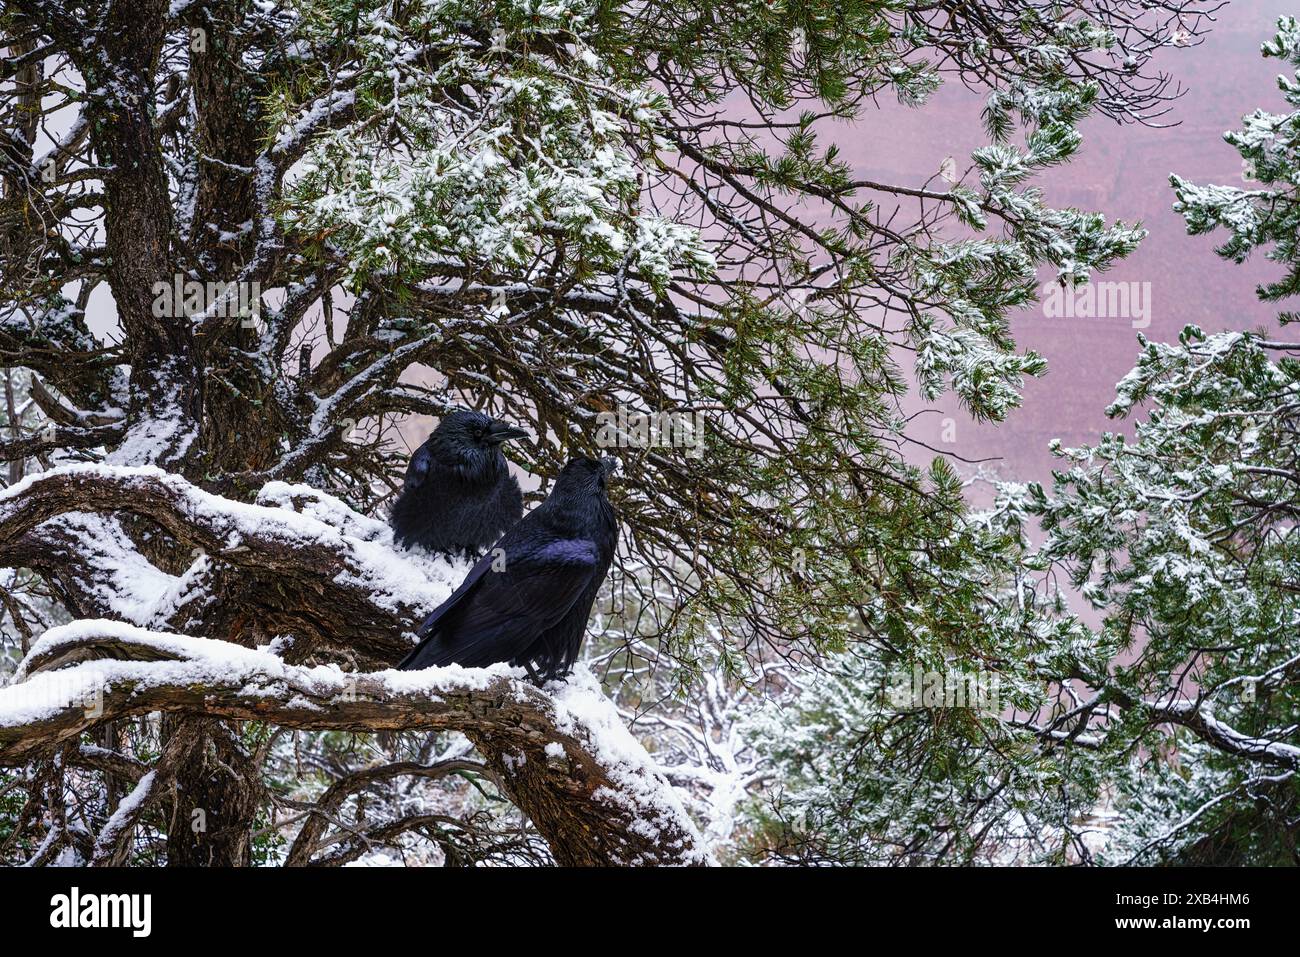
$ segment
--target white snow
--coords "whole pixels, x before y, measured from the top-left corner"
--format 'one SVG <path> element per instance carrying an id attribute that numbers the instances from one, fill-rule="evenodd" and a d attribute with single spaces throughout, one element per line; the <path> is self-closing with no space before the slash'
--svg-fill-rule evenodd
<path id="1" fill-rule="evenodd" d="M 249 538 L 300 548 L 324 546 L 346 557 L 345 569 L 335 577 L 338 584 L 364 589 L 378 606 L 397 614 L 415 616 L 433 609 L 450 594 L 471 566 L 463 560 L 451 561 L 395 547 L 388 526 L 353 511 L 339 500 L 306 487 L 276 483 L 266 486 L 257 504 L 243 503 L 208 493 L 176 475 L 153 466 L 73 464 L 31 475 L 0 493 L 0 514 L 21 502 L 34 485 L 60 477 L 79 477 L 140 485 L 143 492 L 161 485 L 191 523 L 211 530 L 225 542 L 220 552 L 239 552 Z M 124 535 L 112 534 L 112 524 L 102 524 L 103 562 L 114 569 L 109 576 L 121 592 L 103 595 L 116 615 L 142 625 L 156 624 L 187 595 L 188 584 L 203 570 L 195 566 L 180 577 L 165 575 L 137 555 Z M 76 521 L 108 523 L 112 520 L 82 517 Z M 303 504 L 303 511 L 293 510 L 295 500 Z"/>
<path id="2" fill-rule="evenodd" d="M 650 756 L 623 722 L 614 703 L 605 695 L 597 678 L 585 665 L 579 664 L 565 682 L 551 682 L 545 689 L 554 696 L 556 729 L 584 741 L 619 789 L 600 788 L 593 796 L 632 815 L 631 829 L 652 841 L 660 840 L 662 834 L 676 832 L 689 836 L 694 849 L 686 861 L 708 862 L 702 839 L 674 789 L 660 774 Z M 635 864 L 648 862 L 633 860 L 624 863 Z"/>
<path id="3" fill-rule="evenodd" d="M 324 700 L 353 700 L 358 697 L 425 697 L 435 702 L 444 691 L 484 690 L 501 678 L 522 678 L 524 671 L 502 664 L 476 670 L 455 665 L 412 672 L 390 670 L 361 674 L 348 673 L 333 664 L 308 667 L 289 665 L 267 650 L 246 648 L 224 641 L 153 631 L 123 622 L 105 619 L 84 619 L 50 629 L 35 643 L 8 686 L 0 689 L 0 727 L 15 727 L 53 717 L 73 705 L 84 703 L 87 709 L 116 686 L 127 684 L 138 690 L 161 686 L 198 685 L 237 687 L 245 698 L 283 694 L 291 688 Z M 97 638 L 107 638 L 160 660 L 91 660 L 56 670 L 30 673 L 30 667 L 58 650 L 71 648 Z"/>
<path id="4" fill-rule="evenodd" d="M 96 857 L 108 850 L 117 839 L 122 830 L 127 827 L 131 817 L 147 799 L 154 789 L 156 778 L 156 770 L 151 770 L 141 777 L 135 788 L 121 800 L 116 809 L 101 831 L 96 841 L 95 848 Z"/>

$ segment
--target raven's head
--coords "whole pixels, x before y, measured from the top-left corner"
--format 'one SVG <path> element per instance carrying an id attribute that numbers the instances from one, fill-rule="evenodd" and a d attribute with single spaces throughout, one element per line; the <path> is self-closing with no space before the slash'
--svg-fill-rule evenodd
<path id="1" fill-rule="evenodd" d="M 559 494 L 586 494 L 603 493 L 607 487 L 608 479 L 619 467 L 618 459 L 606 456 L 598 460 L 586 457 L 573 457 L 564 467 L 557 478 L 555 492 Z"/>
<path id="2" fill-rule="evenodd" d="M 506 466 L 500 447 L 501 443 L 512 438 L 526 437 L 528 433 L 477 411 L 461 409 L 447 415 L 431 435 L 428 444 L 433 459 L 444 468 L 456 472 L 467 480 L 484 479 L 494 475 Z"/>

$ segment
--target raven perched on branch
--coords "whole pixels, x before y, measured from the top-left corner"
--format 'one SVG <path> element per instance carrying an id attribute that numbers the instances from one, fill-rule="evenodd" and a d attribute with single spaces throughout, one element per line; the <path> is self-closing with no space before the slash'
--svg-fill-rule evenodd
<path id="1" fill-rule="evenodd" d="M 424 640 L 397 666 L 403 670 L 415 670 L 454 663 L 476 668 L 503 661 L 525 667 L 534 680 L 543 681 L 566 674 L 576 660 L 592 605 L 609 568 L 617 540 L 617 518 L 606 496 L 607 477 L 618 467 L 615 458 L 596 460 L 580 457 L 568 461 L 548 498 L 518 523 L 499 542 L 493 553 L 483 557 L 451 596 L 428 616 L 417 632 Z"/>
<path id="2" fill-rule="evenodd" d="M 522 516 L 522 495 L 516 479 L 511 475 L 499 445 L 507 439 L 525 437 L 528 433 L 473 410 L 456 410 L 446 417 L 411 457 L 402 491 L 393 507 L 390 520 L 396 542 L 408 548 L 417 544 L 438 554 L 479 556 Z"/>

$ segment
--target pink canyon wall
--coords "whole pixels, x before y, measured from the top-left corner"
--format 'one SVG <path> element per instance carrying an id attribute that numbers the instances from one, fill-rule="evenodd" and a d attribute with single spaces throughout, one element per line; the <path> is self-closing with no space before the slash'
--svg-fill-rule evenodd
<path id="1" fill-rule="evenodd" d="M 1254 286 L 1278 271 L 1261 258 L 1239 267 L 1213 254 L 1214 236 L 1190 237 L 1171 207 L 1170 171 L 1198 182 L 1242 184 L 1240 158 L 1221 138 L 1224 130 L 1238 128 L 1240 117 L 1256 108 L 1286 112 L 1274 80 L 1283 64 L 1260 57 L 1259 44 L 1272 35 L 1276 16 L 1300 11 L 1283 0 L 1236 0 L 1219 13 L 1219 21 L 1199 47 L 1166 50 L 1156 64 L 1174 75 L 1187 91 L 1163 122 L 1178 122 L 1174 128 L 1154 129 L 1096 118 L 1085 124 L 1083 150 L 1075 161 L 1042 179 L 1050 204 L 1100 210 L 1113 220 L 1141 221 L 1151 232 L 1139 252 L 1099 279 L 1150 284 L 1150 324 L 1143 331 L 1149 338 L 1172 341 L 1189 321 L 1211 331 L 1254 328 L 1272 323 L 1274 310 L 1254 299 Z M 1056 436 L 1069 446 L 1092 442 L 1105 430 L 1123 428 L 1103 415 L 1118 380 L 1132 367 L 1137 335 L 1129 319 L 1046 318 L 1041 308 L 1021 312 L 1012 323 L 1020 348 L 1036 350 L 1048 360 L 1049 373 L 1029 383 L 1022 408 L 999 426 L 976 425 L 944 400 L 939 414 L 916 419 L 912 432 L 921 441 L 970 459 L 997 457 L 990 467 L 1006 478 L 1048 480 L 1054 460 L 1046 446 Z M 951 84 L 923 112 L 889 105 L 840 137 L 843 153 L 863 177 L 911 185 L 922 183 L 951 154 L 963 170 L 970 150 L 986 142 L 979 128 L 980 97 Z M 943 443 L 943 418 L 951 416 L 957 441 Z M 926 461 L 932 453 L 915 448 L 914 458 Z"/>

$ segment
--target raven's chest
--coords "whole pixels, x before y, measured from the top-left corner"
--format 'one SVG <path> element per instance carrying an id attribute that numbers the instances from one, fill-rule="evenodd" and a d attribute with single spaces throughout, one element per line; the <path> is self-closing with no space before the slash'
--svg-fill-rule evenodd
<path id="1" fill-rule="evenodd" d="M 456 480 L 440 481 L 432 475 L 419 485 L 404 492 L 394 508 L 392 520 L 396 535 L 407 544 L 418 544 L 435 551 L 482 551 L 498 539 L 500 535 L 518 520 L 522 511 L 522 501 L 517 485 L 507 476 L 492 482 L 476 485 Z"/>

